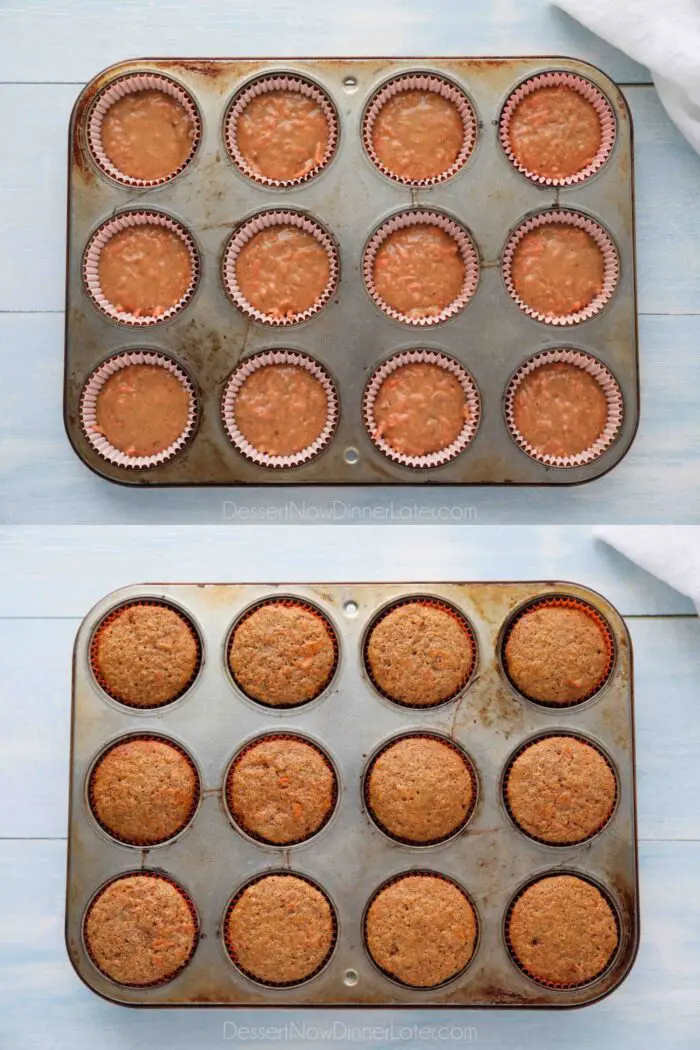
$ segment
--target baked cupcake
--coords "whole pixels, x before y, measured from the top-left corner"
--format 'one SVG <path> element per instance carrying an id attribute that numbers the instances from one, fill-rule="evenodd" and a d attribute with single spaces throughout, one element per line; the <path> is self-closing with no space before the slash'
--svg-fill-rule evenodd
<path id="1" fill-rule="evenodd" d="M 553 845 L 572 845 L 584 842 L 604 827 L 613 813 L 617 795 L 616 777 L 609 763 L 596 747 L 573 736 L 562 734 L 544 737 L 524 747 L 511 763 L 506 774 L 504 789 L 506 803 L 513 820 L 525 833 L 538 840 Z"/>
<path id="2" fill-rule="evenodd" d="M 192 114 L 174 94 L 153 88 L 129 91 L 109 104 L 100 122 L 99 131 L 100 150 L 116 171 L 134 180 L 152 182 L 166 179 L 181 169 L 191 156 L 198 136 L 198 129 Z"/>
<path id="3" fill-rule="evenodd" d="M 101 435 L 111 447 L 129 457 L 153 457 L 173 447 L 189 429 L 193 411 L 191 391 L 176 372 L 160 364 L 134 363 L 115 370 L 99 387 L 95 398 L 94 411 L 95 420 L 90 429 L 90 435 Z"/>
<path id="4" fill-rule="evenodd" d="M 614 911 L 600 890 L 584 879 L 571 875 L 545 876 L 529 886 L 518 896 L 507 917 L 507 938 L 515 963 L 530 977 L 542 985 L 570 988 L 586 984 L 602 974 L 612 959 L 619 942 L 618 927 Z"/>
<path id="5" fill-rule="evenodd" d="M 427 845 L 444 840 L 463 827 L 472 811 L 475 798 L 475 780 L 467 760 L 458 748 L 444 740 L 432 736 L 416 734 L 399 739 L 383 749 L 372 762 L 365 781 L 365 797 L 370 814 L 381 829 L 400 841 L 416 845 Z"/>
<path id="6" fill-rule="evenodd" d="M 571 85 L 539 86 L 520 99 L 512 110 L 507 122 L 507 142 L 514 160 L 527 171 L 548 180 L 561 180 L 588 169 L 599 153 L 604 140 L 599 113 L 591 101 Z"/>
<path id="7" fill-rule="evenodd" d="M 452 699 L 466 686 L 475 664 L 476 646 L 471 630 L 463 619 L 446 605 L 416 599 L 401 602 L 379 617 L 369 632 L 365 645 L 365 662 L 370 678 L 383 695 L 393 701 L 412 706 L 429 707 Z"/>
<path id="8" fill-rule="evenodd" d="M 183 236 L 167 225 L 147 221 L 124 227 L 109 237 L 101 248 L 97 260 L 97 279 L 101 295 L 117 313 L 136 318 L 146 317 L 158 319 L 177 306 L 191 293 L 194 277 L 192 254 Z"/>
<path id="9" fill-rule="evenodd" d="M 335 805 L 337 790 L 336 778 L 332 766 L 320 748 L 300 738 L 287 735 L 273 735 L 247 745 L 233 761 L 226 781 L 226 794 L 229 810 L 236 823 L 251 836 L 270 844 L 286 846 L 301 842 L 315 834 L 328 820 Z"/>
<path id="10" fill-rule="evenodd" d="M 603 292 L 605 284 L 605 258 L 600 246 L 587 230 L 568 223 L 551 222 L 531 228 L 523 234 L 513 251 L 510 266 L 510 278 L 515 294 L 525 306 L 546 318 L 574 315 L 588 307 Z"/>
<path id="11" fill-rule="evenodd" d="M 583 603 L 563 599 L 545 600 L 528 607 L 515 619 L 507 632 L 504 649 L 504 665 L 511 682 L 521 694 L 534 701 L 554 705 L 565 705 L 581 702 L 591 696 L 603 686 L 610 674 L 612 663 L 612 644 L 609 630 L 600 616 Z"/>
<path id="12" fill-rule="evenodd" d="M 88 909 L 84 927 L 85 944 L 92 961 L 103 974 L 119 984 L 146 987 L 169 981 L 185 967 L 194 952 L 198 935 L 198 924 L 194 908 L 182 890 L 168 879 L 154 873 L 120 875 L 101 890 Z"/>
<path id="13" fill-rule="evenodd" d="M 332 953 L 336 934 L 335 915 L 325 894 L 304 877 L 288 874 L 273 874 L 258 879 L 247 886 L 232 902 L 225 918 L 224 929 L 226 947 L 234 964 L 253 980 L 267 985 L 284 986 L 300 983 L 312 977 L 321 969 Z"/>
<path id="14" fill-rule="evenodd" d="M 281 222 L 256 232 L 241 248 L 235 260 L 236 283 L 242 299 L 260 314 L 273 319 L 293 319 L 314 308 L 323 298 L 331 282 L 332 274 L 328 250 L 315 234 L 298 226 Z"/>
<path id="15" fill-rule="evenodd" d="M 232 421 L 238 433 L 251 448 L 266 458 L 291 457 L 315 446 L 325 432 L 335 401 L 330 403 L 327 383 L 314 373 L 318 367 L 306 367 L 291 360 L 287 363 L 270 363 L 252 370 L 243 381 L 232 404 Z"/>
<path id="16" fill-rule="evenodd" d="M 190 623 L 181 613 L 166 605 L 143 601 L 125 605 L 108 614 L 96 630 L 91 643 L 91 663 L 98 682 L 111 697 L 130 706 L 152 708 L 171 702 L 183 694 L 193 681 L 198 669 L 201 654 L 197 635 Z"/>
<path id="17" fill-rule="evenodd" d="M 401 365 L 383 379 L 374 400 L 372 410 L 375 427 L 372 439 L 382 439 L 396 452 L 403 456 L 424 456 L 446 449 L 458 439 L 475 414 L 468 404 L 466 391 L 456 374 L 440 365 L 430 362 L 414 362 Z"/>
<path id="18" fill-rule="evenodd" d="M 477 934 L 477 923 L 474 909 L 463 891 L 449 879 L 429 872 L 399 876 L 379 890 L 368 908 L 365 920 L 365 938 L 368 951 L 375 964 L 386 974 L 404 985 L 419 988 L 435 987 L 459 974 L 473 957 Z"/>
<path id="19" fill-rule="evenodd" d="M 274 707 L 294 706 L 311 701 L 322 693 L 332 678 L 337 663 L 337 645 L 331 626 L 322 614 L 301 602 L 288 599 L 266 601 L 245 615 L 234 628 L 228 654 L 229 666 L 235 682 L 246 695 L 259 702 Z"/>
<path id="20" fill-rule="evenodd" d="M 98 760 L 91 774 L 88 789 L 90 807 L 99 824 L 113 837 L 123 842 L 141 846 L 154 846 L 171 838 L 183 829 L 192 817 L 198 801 L 199 789 L 198 777 L 192 761 L 180 747 L 157 737 L 136 737 L 114 745 Z"/>
<path id="21" fill-rule="evenodd" d="M 446 230 L 435 224 L 418 223 L 396 229 L 388 234 L 376 251 L 372 275 L 374 291 L 379 299 L 398 314 L 412 321 L 438 316 L 462 296 L 467 278 L 467 268 L 457 240 Z"/>

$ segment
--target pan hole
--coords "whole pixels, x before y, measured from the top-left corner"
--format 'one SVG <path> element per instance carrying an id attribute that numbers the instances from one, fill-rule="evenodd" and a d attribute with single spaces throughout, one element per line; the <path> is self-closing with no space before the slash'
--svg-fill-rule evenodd
<path id="1" fill-rule="evenodd" d="M 350 447 L 345 450 L 344 457 L 345 462 L 350 465 L 353 465 L 357 463 L 359 459 L 359 453 L 357 449 L 353 447 Z"/>
<path id="2" fill-rule="evenodd" d="M 359 976 L 356 970 L 352 969 L 349 969 L 344 972 L 343 983 L 348 987 L 353 987 L 358 984 Z"/>
<path id="3" fill-rule="evenodd" d="M 356 77 L 352 76 L 346 76 L 343 81 L 343 86 L 346 92 L 351 94 L 357 90 L 358 86 L 358 81 Z"/>
<path id="4" fill-rule="evenodd" d="M 343 607 L 345 612 L 348 617 L 353 617 L 357 615 L 358 609 L 358 604 L 354 601 L 350 600 L 345 602 Z"/>

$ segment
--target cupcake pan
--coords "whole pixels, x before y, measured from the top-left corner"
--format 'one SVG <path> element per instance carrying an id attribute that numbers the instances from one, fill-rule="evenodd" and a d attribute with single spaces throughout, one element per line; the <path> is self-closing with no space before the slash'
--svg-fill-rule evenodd
<path id="1" fill-rule="evenodd" d="M 104 598 L 86 617 L 75 640 L 66 933 L 69 954 L 79 976 L 97 993 L 117 1003 L 148 1006 L 369 1006 L 570 1007 L 598 1001 L 621 983 L 633 964 L 639 936 L 631 640 L 616 609 L 598 594 L 572 583 L 505 583 L 272 585 L 158 584 L 127 587 Z M 465 974 L 435 989 L 419 990 L 402 987 L 379 972 L 367 955 L 361 929 L 367 901 L 385 880 L 409 870 L 430 870 L 454 878 L 470 895 L 480 921 L 478 949 Z M 148 990 L 117 985 L 96 971 L 87 954 L 81 935 L 84 913 L 96 890 L 112 877 L 132 870 L 161 871 L 179 883 L 192 898 L 201 921 L 201 937 L 190 964 L 170 982 Z M 533 876 L 567 870 L 599 882 L 611 899 L 620 922 L 620 947 L 603 976 L 583 987 L 564 990 L 541 987 L 522 973 L 510 958 L 504 936 L 504 916 L 512 898 Z M 306 875 L 323 887 L 339 914 L 335 952 L 322 972 L 299 987 L 265 988 L 237 972 L 227 956 L 222 937 L 222 921 L 231 896 L 250 878 L 276 869 Z M 534 841 L 514 827 L 501 798 L 501 777 L 511 755 L 529 739 L 554 730 L 582 735 L 605 750 L 617 773 L 619 792 L 612 820 L 594 838 L 577 847 L 548 846 Z M 376 749 L 403 732 L 440 733 L 462 747 L 473 760 L 479 791 L 475 808 L 463 832 L 433 847 L 415 847 L 393 841 L 374 825 L 363 804 L 363 775 Z M 287 848 L 265 845 L 237 832 L 228 818 L 224 795 L 229 761 L 250 741 L 267 733 L 296 733 L 318 743 L 332 759 L 339 777 L 338 804 L 332 819 L 309 841 Z M 585 704 L 554 710 L 520 698 L 503 675 L 499 647 L 508 619 L 523 603 L 553 593 L 587 601 L 609 622 L 615 646 L 615 664 L 605 687 Z M 389 703 L 373 687 L 362 665 L 363 637 L 377 613 L 390 602 L 409 596 L 427 596 L 450 603 L 468 617 L 478 644 L 478 667 L 462 696 L 438 707 L 418 710 Z M 91 818 L 85 784 L 97 754 L 124 734 L 156 734 L 168 737 L 188 751 L 202 779 L 200 806 L 190 826 L 168 843 L 144 849 L 110 840 Z M 283 710 L 255 705 L 234 687 L 224 659 L 231 626 L 249 606 L 267 597 L 298 597 L 316 606 L 334 624 L 339 640 L 339 667 L 329 689 L 310 705 Z M 119 705 L 101 690 L 89 666 L 91 634 L 107 612 L 124 601 L 163 599 L 188 614 L 202 636 L 204 657 L 200 671 L 190 690 L 172 705 L 146 711 Z"/>
<path id="2" fill-rule="evenodd" d="M 66 353 L 64 411 L 67 433 L 78 455 L 95 471 L 114 481 L 138 485 L 349 484 L 567 484 L 586 481 L 606 473 L 628 451 L 638 423 L 638 382 L 631 123 L 628 108 L 617 86 L 599 70 L 573 58 L 523 57 L 499 59 L 470 58 L 242 60 L 145 60 L 123 62 L 98 75 L 83 91 L 75 106 L 70 129 Z M 84 383 L 101 360 L 125 349 L 160 351 L 181 362 L 194 379 L 200 403 L 201 424 L 191 443 L 170 461 L 137 471 L 103 460 L 81 430 L 79 408 Z M 561 347 L 583 350 L 600 359 L 617 377 L 624 399 L 624 418 L 617 441 L 595 460 L 564 469 L 536 461 L 516 445 L 505 424 L 503 400 L 510 377 L 535 353 Z M 298 465 L 272 469 L 247 458 L 228 440 L 219 406 L 227 379 L 241 360 L 258 351 L 283 349 L 307 353 L 326 368 L 337 386 L 341 422 L 323 453 Z M 377 367 L 396 352 L 415 349 L 446 353 L 465 366 L 476 382 L 482 402 L 482 421 L 473 442 L 454 460 L 421 470 L 389 458 L 373 444 L 362 421 L 364 387 Z M 184 224 L 194 238 L 201 261 L 201 277 L 191 301 L 168 321 L 136 330 L 102 315 L 91 302 L 81 277 L 85 248 L 96 227 L 125 209 L 156 209 Z M 248 319 L 228 298 L 222 280 L 222 259 L 234 229 L 259 212 L 272 209 L 302 211 L 325 226 L 338 245 L 341 278 L 331 301 L 305 323 L 275 327 Z M 369 298 L 363 277 L 363 250 L 378 225 L 410 207 L 437 209 L 465 225 L 481 258 L 478 288 L 465 309 L 444 323 L 420 326 L 402 324 L 383 312 Z M 511 232 L 534 213 L 554 208 L 579 210 L 604 226 L 614 241 L 620 260 L 619 284 L 607 305 L 590 320 L 560 327 L 529 318 L 509 296 L 501 271 L 501 253 Z M 615 117 L 616 137 L 610 157 L 596 174 L 570 186 L 550 187 L 529 181 L 508 159 L 499 142 L 499 119 L 506 101 L 524 80 L 553 70 L 584 77 L 606 96 Z M 410 188 L 386 177 L 370 162 L 362 143 L 362 114 L 377 90 L 394 76 L 427 72 L 452 80 L 471 99 L 478 121 L 476 143 L 469 159 L 454 177 L 431 187 Z M 323 87 L 339 113 L 339 140 L 333 159 L 318 176 L 286 189 L 261 185 L 241 174 L 227 153 L 224 128 L 229 104 L 242 87 L 263 74 L 303 77 Z M 87 132 L 93 100 L 112 81 L 132 72 L 166 75 L 190 93 L 201 117 L 202 137 L 195 156 L 178 176 L 153 188 L 123 186 L 102 171 L 90 151 Z"/>

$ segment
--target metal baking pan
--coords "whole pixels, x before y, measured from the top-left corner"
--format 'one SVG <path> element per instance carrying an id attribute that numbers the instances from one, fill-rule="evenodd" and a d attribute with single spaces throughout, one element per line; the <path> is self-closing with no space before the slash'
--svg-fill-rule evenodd
<path id="1" fill-rule="evenodd" d="M 632 131 L 629 109 L 619 89 L 604 73 L 583 61 L 562 57 L 462 58 L 421 57 L 408 59 L 144 59 L 119 63 L 95 77 L 77 99 L 70 124 L 64 414 L 68 436 L 80 459 L 109 480 L 137 485 L 406 484 L 496 484 L 563 485 L 588 481 L 609 471 L 628 451 L 637 429 L 639 400 L 636 319 Z M 186 449 L 166 463 L 143 471 L 112 465 L 92 448 L 79 426 L 80 391 L 94 368 L 114 352 L 135 349 L 161 350 L 185 366 L 193 378 L 201 408 L 198 431 Z M 600 458 L 578 467 L 554 468 L 539 463 L 518 448 L 505 426 L 503 400 L 507 383 L 520 364 L 538 351 L 563 346 L 589 351 L 612 370 L 622 390 L 626 415 L 617 440 Z M 297 467 L 273 469 L 247 461 L 229 442 L 219 414 L 224 382 L 242 358 L 262 349 L 304 350 L 328 369 L 340 392 L 340 421 L 331 444 L 317 457 Z M 225 245 L 236 225 L 262 208 L 297 208 L 322 221 L 339 246 L 341 277 L 334 301 L 308 322 L 280 329 L 251 322 L 231 304 L 223 289 L 220 270 Z M 395 351 L 419 348 L 443 351 L 465 365 L 477 383 L 482 399 L 481 424 L 470 446 L 448 464 L 419 470 L 393 462 L 374 446 L 363 426 L 361 409 L 364 387 L 377 365 Z M 436 207 L 458 219 L 471 231 L 482 263 L 479 287 L 467 309 L 447 323 L 421 330 L 393 321 L 372 303 L 362 281 L 363 247 L 377 225 L 398 210 L 417 205 Z M 181 221 L 193 235 L 202 259 L 202 279 L 190 304 L 167 323 L 135 330 L 106 318 L 92 304 L 83 285 L 81 265 L 88 238 L 100 223 L 123 209 L 153 207 Z M 529 213 L 556 206 L 579 208 L 601 222 L 617 244 L 621 267 L 618 290 L 604 309 L 589 321 L 562 329 L 530 319 L 508 296 L 499 261 L 508 233 Z M 498 143 L 498 116 L 511 91 L 527 76 L 553 69 L 583 75 L 603 92 L 613 108 L 618 130 L 614 152 L 599 173 L 576 187 L 557 188 L 536 186 L 512 167 Z M 222 129 L 227 106 L 238 89 L 256 75 L 281 71 L 311 78 L 324 88 L 336 105 L 340 122 L 339 146 L 334 160 L 317 178 L 287 191 L 260 186 L 240 174 L 227 155 Z M 394 74 L 427 70 L 448 77 L 467 91 L 479 123 L 476 147 L 468 164 L 453 178 L 432 188 L 410 189 L 383 177 L 363 152 L 360 130 L 363 111 L 374 90 Z M 200 112 L 204 133 L 197 153 L 185 173 L 155 189 L 129 188 L 107 179 L 93 161 L 86 143 L 86 122 L 94 96 L 113 79 L 136 70 L 166 73 L 190 92 Z"/>
<path id="2" fill-rule="evenodd" d="M 69 955 L 78 974 L 93 991 L 116 1003 L 145 1006 L 223 1005 L 228 1006 L 455 1006 L 572 1007 L 600 1000 L 620 984 L 634 963 L 639 937 L 632 660 L 631 641 L 622 618 L 606 600 L 583 586 L 556 582 L 503 583 L 263 585 L 207 584 L 157 584 L 126 587 L 105 597 L 89 613 L 78 631 L 74 656 L 66 933 Z M 395 984 L 373 965 L 364 947 L 361 916 L 373 892 L 387 878 L 406 869 L 427 869 L 453 876 L 469 892 L 479 917 L 480 935 L 475 957 L 463 975 L 436 989 L 416 990 Z M 82 920 L 93 894 L 109 878 L 134 869 L 165 871 L 189 893 L 199 912 L 201 936 L 189 965 L 169 983 L 150 989 L 123 987 L 104 977 L 91 962 L 82 939 Z M 296 988 L 265 988 L 236 971 L 225 951 L 220 930 L 227 903 L 238 886 L 260 872 L 281 868 L 310 876 L 325 889 L 339 913 L 339 935 L 331 961 L 316 977 Z M 588 986 L 565 990 L 544 988 L 522 973 L 511 960 L 504 939 L 504 914 L 515 891 L 534 874 L 574 870 L 602 884 L 619 915 L 620 945 L 608 969 Z M 552 847 L 530 840 L 510 821 L 501 798 L 501 777 L 508 758 L 526 739 L 554 729 L 582 734 L 600 744 L 617 770 L 619 789 L 615 813 L 603 831 L 581 846 Z M 339 801 L 334 817 L 311 841 L 284 849 L 262 845 L 233 829 L 221 795 L 227 764 L 245 741 L 265 731 L 298 732 L 323 745 L 339 772 Z M 477 806 L 464 832 L 434 847 L 406 846 L 379 832 L 365 811 L 361 782 L 368 759 L 388 737 L 418 729 L 440 732 L 462 746 L 473 759 L 479 786 Z M 108 743 L 130 733 L 161 733 L 181 743 L 196 760 L 202 780 L 201 802 L 193 823 L 172 842 L 148 849 L 118 844 L 98 827 L 86 804 L 86 779 L 95 758 Z M 452 604 L 470 620 L 478 645 L 478 662 L 470 686 L 453 702 L 428 710 L 400 707 L 381 698 L 362 669 L 362 645 L 367 627 L 384 604 L 409 595 L 431 596 Z M 589 701 L 563 710 L 542 707 L 518 697 L 501 668 L 499 652 L 503 628 L 513 611 L 538 596 L 554 592 L 589 602 L 608 622 L 614 639 L 615 663 L 606 687 Z M 308 706 L 283 711 L 254 704 L 235 688 L 226 666 L 226 643 L 232 625 L 249 605 L 271 595 L 297 596 L 316 606 L 333 622 L 339 641 L 339 668 L 327 693 Z M 204 657 L 197 679 L 181 700 L 150 712 L 126 707 L 110 699 L 98 686 L 89 666 L 89 639 L 106 612 L 123 603 L 143 596 L 169 602 L 187 614 L 201 635 Z"/>

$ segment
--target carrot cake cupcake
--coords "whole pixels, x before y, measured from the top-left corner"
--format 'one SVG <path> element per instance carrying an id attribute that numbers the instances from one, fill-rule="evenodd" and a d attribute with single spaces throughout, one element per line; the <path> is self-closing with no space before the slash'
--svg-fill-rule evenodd
<path id="1" fill-rule="evenodd" d="M 458 158 L 464 144 L 465 130 L 461 115 L 454 102 L 435 91 L 425 90 L 402 90 L 382 104 L 374 120 L 371 135 L 372 146 L 378 160 L 393 176 L 414 181 L 431 179 L 449 170 Z"/>
<path id="2" fill-rule="evenodd" d="M 170 94 L 156 89 L 146 89 L 128 93 L 110 105 L 103 118 L 100 131 L 101 146 L 112 165 L 122 174 L 134 179 L 149 181 L 164 179 L 176 172 L 189 159 L 195 139 L 196 128 L 190 115 L 180 102 Z"/>
<path id="3" fill-rule="evenodd" d="M 241 248 L 235 261 L 236 280 L 242 298 L 257 311 L 274 319 L 294 317 L 314 307 L 322 297 L 331 279 L 331 268 L 328 251 L 315 235 L 294 225 L 281 224 L 270 226 L 253 235 Z"/>
<path id="4" fill-rule="evenodd" d="M 197 775 L 191 761 L 179 747 L 158 738 L 138 737 L 117 744 L 108 750 L 97 763 L 91 775 L 88 790 L 91 809 L 101 826 L 116 839 L 136 845 L 151 846 L 166 841 L 184 828 L 193 814 L 197 801 L 199 788 Z"/>
<path id="5" fill-rule="evenodd" d="M 518 754 L 508 770 L 505 785 L 506 802 L 511 815 L 520 828 L 534 838 L 554 845 L 571 845 L 583 842 L 602 828 L 611 817 L 615 804 L 617 792 L 616 778 L 609 764 L 597 748 L 575 737 L 562 734 L 543 738 L 529 745 Z"/>
<path id="6" fill-rule="evenodd" d="M 132 706 L 148 708 L 167 703 L 180 696 L 193 680 L 199 663 L 200 651 L 196 635 L 186 619 L 169 606 L 144 603 L 126 605 L 112 612 L 98 628 L 92 642 L 91 651 L 92 664 L 98 681 L 110 696 Z"/>
<path id="7" fill-rule="evenodd" d="M 513 394 L 512 403 L 513 422 L 518 433 L 538 454 L 559 457 L 577 456 L 594 446 L 605 430 L 609 417 L 608 400 L 599 380 L 583 368 L 567 362 L 553 362 L 540 365 L 523 377 Z"/>
<path id="8" fill-rule="evenodd" d="M 416 362 L 400 365 L 382 381 L 373 405 L 373 415 L 376 426 L 374 438 L 381 438 L 398 453 L 409 456 L 423 456 L 446 449 L 457 439 L 471 418 L 466 393 L 457 376 L 440 365 L 427 362 Z"/>
<path id="9" fill-rule="evenodd" d="M 140 317 L 160 317 L 170 309 L 178 305 L 191 288 L 193 276 L 192 259 L 187 245 L 175 231 L 164 226 L 149 222 L 126 227 L 109 238 L 99 252 L 98 263 L 98 277 L 100 289 L 105 298 L 118 312 Z"/>
<path id="10" fill-rule="evenodd" d="M 263 92 L 250 99 L 238 117 L 235 130 L 236 148 L 252 172 L 276 181 L 286 182 L 302 178 L 322 164 L 328 151 L 331 132 L 328 119 L 318 99 L 306 95 L 299 91 L 281 89 Z"/>
<path id="11" fill-rule="evenodd" d="M 274 363 L 257 369 L 247 376 L 236 395 L 233 407 L 234 421 L 243 438 L 258 452 L 271 456 L 291 456 L 309 448 L 322 435 L 328 419 L 329 409 L 328 395 L 321 381 L 306 368 L 294 364 Z"/>
<path id="12" fill-rule="evenodd" d="M 574 314 L 588 306 L 604 289 L 605 263 L 601 248 L 587 231 L 566 223 L 551 222 L 527 231 L 515 247 L 511 262 L 511 279 L 515 293 L 526 306 L 546 317 L 561 317 Z"/>
<path id="13" fill-rule="evenodd" d="M 243 618 L 235 627 L 229 649 L 229 666 L 235 682 L 247 696 L 264 704 L 283 707 L 306 703 L 321 694 L 331 680 L 336 664 L 336 645 L 330 627 L 322 616 L 301 603 L 286 600 L 265 602 Z"/>
<path id="14" fill-rule="evenodd" d="M 401 876 L 382 888 L 372 900 L 365 919 L 365 934 L 368 951 L 378 967 L 400 983 L 417 988 L 435 987 L 459 974 L 471 960 L 476 943 L 477 925 L 473 907 L 463 892 L 451 880 L 427 873 Z"/>
<path id="15" fill-rule="evenodd" d="M 400 314 L 410 319 L 417 319 L 439 315 L 462 295 L 466 278 L 466 266 L 458 243 L 449 233 L 437 226 L 424 223 L 399 228 L 390 233 L 377 250 L 373 270 L 374 287 L 379 299 Z"/>
<path id="16" fill-rule="evenodd" d="M 583 879 L 572 875 L 547 876 L 530 885 L 518 898 L 510 911 L 507 922 L 507 935 L 510 947 L 518 966 L 539 983 L 561 987 L 575 987 L 593 980 L 604 971 L 617 949 L 619 937 L 615 915 L 608 901 L 596 887 Z"/>
<path id="17" fill-rule="evenodd" d="M 289 845 L 303 841 L 317 832 L 330 817 L 335 803 L 337 785 L 333 769 L 319 748 L 299 738 L 277 735 L 260 740 L 246 747 L 234 761 L 227 778 L 226 791 L 230 813 L 239 826 L 254 837 L 275 845 Z"/>
<path id="18" fill-rule="evenodd" d="M 232 960 L 247 975 L 264 984 L 277 985 L 297 984 L 313 976 L 328 959 L 334 946 L 336 928 L 334 915 L 326 896 L 306 879 L 290 874 L 277 874 L 263 877 L 248 885 L 230 906 L 225 922 L 225 942 Z"/>
<path id="19" fill-rule="evenodd" d="M 88 953 L 99 970 L 113 981 L 124 985 L 149 986 L 170 980 L 186 965 L 194 951 L 198 934 L 198 927 L 192 907 L 181 890 L 166 878 L 149 873 L 120 876 L 108 884 L 99 894 L 90 907 L 85 922 L 84 935 Z"/>
<path id="20" fill-rule="evenodd" d="M 95 423 L 91 430 L 103 435 L 112 446 L 129 456 L 152 456 L 168 449 L 184 434 L 190 420 L 191 398 L 189 390 L 177 376 L 161 365 L 133 364 L 117 370 L 102 385 L 97 395 L 95 406 Z"/>
<path id="21" fill-rule="evenodd" d="M 467 683 L 475 662 L 476 652 L 471 633 L 456 614 L 441 606 L 416 600 L 401 603 L 380 618 L 371 629 L 366 644 L 366 663 L 371 680 L 387 698 L 400 703 L 419 706 L 431 706 L 453 698 Z"/>
<path id="22" fill-rule="evenodd" d="M 578 91 L 565 85 L 539 87 L 521 99 L 515 107 L 508 121 L 508 142 L 516 162 L 532 173 L 544 178 L 559 179 L 574 175 L 587 168 L 596 157 L 602 145 L 602 130 L 599 116 L 593 104 Z"/>
<path id="23" fill-rule="evenodd" d="M 412 844 L 423 845 L 443 840 L 463 826 L 472 808 L 474 797 L 474 781 L 466 760 L 456 747 L 434 737 L 414 735 L 399 740 L 382 750 L 371 765 L 365 787 L 367 805 L 372 816 L 381 828 L 393 837 Z"/>

